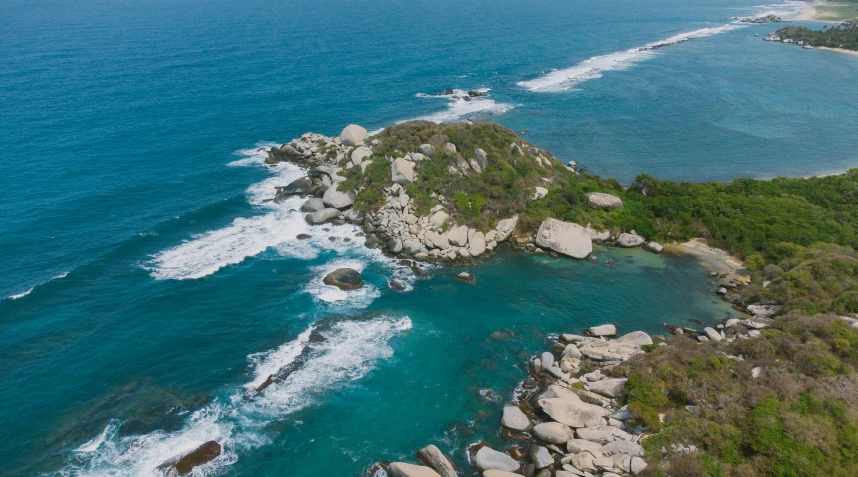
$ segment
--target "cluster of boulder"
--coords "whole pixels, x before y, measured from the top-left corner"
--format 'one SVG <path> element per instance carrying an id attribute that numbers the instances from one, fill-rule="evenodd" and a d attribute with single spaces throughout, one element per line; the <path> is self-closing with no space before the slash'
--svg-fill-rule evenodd
<path id="1" fill-rule="evenodd" d="M 504 436 L 513 444 L 505 449 L 497 451 L 484 442 L 468 447 L 470 463 L 485 477 L 615 477 L 640 474 L 647 466 L 641 441 L 645 437 L 644 429 L 631 424 L 632 414 L 622 404 L 625 379 L 610 377 L 610 369 L 630 357 L 644 352 L 641 347 L 654 344 L 649 335 L 637 331 L 611 340 L 617 334 L 616 326 L 608 324 L 589 328 L 585 335 L 561 334 L 552 351 L 533 357 L 528 366 L 530 376 L 520 387 L 512 403 L 504 407 L 501 421 Z M 441 457 L 431 460 L 418 456 L 425 466 L 398 462 L 384 465 L 390 477 L 452 477 L 458 474 L 435 446 L 429 446 Z"/>
<path id="2" fill-rule="evenodd" d="M 751 18 L 744 18 L 740 20 L 740 23 L 757 24 L 774 23 L 789 22 L 776 15 L 772 14 L 769 14 L 761 17 Z"/>
<path id="3" fill-rule="evenodd" d="M 792 43 L 802 47 L 806 49 L 813 49 L 812 43 L 801 40 L 797 40 L 780 36 L 776 31 L 763 38 L 764 41 L 768 41 L 786 43 Z"/>
<path id="4" fill-rule="evenodd" d="M 430 210 L 428 215 L 418 216 L 412 200 L 400 184 L 395 183 L 390 187 L 385 189 L 386 196 L 384 205 L 375 212 L 367 214 L 363 224 L 363 230 L 368 235 L 367 246 L 371 248 L 382 247 L 392 254 L 406 255 L 422 261 L 439 259 L 452 260 L 474 258 L 494 249 L 500 243 L 510 236 L 517 222 L 517 217 L 500 221 L 496 228 L 485 232 L 462 225 L 450 227 L 448 222 L 450 218 L 444 206 L 448 200 L 439 194 L 434 197 L 439 203 Z"/>
<path id="5" fill-rule="evenodd" d="M 423 261 L 457 261 L 473 259 L 493 250 L 501 243 L 512 238 L 514 246 L 537 252 L 547 252 L 582 259 L 591 254 L 593 242 L 613 243 L 622 247 L 642 246 L 654 252 L 662 252 L 662 246 L 655 242 L 647 242 L 633 231 L 612 237 L 609 232 L 553 219 L 545 219 L 534 236 L 517 233 L 518 216 L 500 220 L 493 230 L 484 231 L 453 223 L 447 209 L 449 199 L 435 192 L 429 196 L 438 203 L 425 215 L 418 214 L 416 205 L 404 187 L 418 179 L 419 163 L 441 153 L 455 156 L 457 165 L 450 165 L 450 173 L 465 175 L 482 172 L 489 166 L 486 152 L 476 147 L 469 158 L 459 152 L 456 145 L 448 142 L 438 152 L 433 144 L 420 144 L 415 151 L 397 153 L 398 157 L 389 157 L 391 186 L 384 189 L 384 204 L 376 210 L 368 213 L 351 210 L 358 191 L 339 189 L 346 179 L 344 170 L 359 167 L 363 172 L 373 161 L 374 148 L 380 144 L 378 139 L 371 140 L 363 127 L 349 124 L 337 138 L 308 133 L 268 152 L 267 162 L 291 161 L 307 168 L 307 176 L 278 189 L 274 201 L 295 195 L 310 196 L 301 208 L 310 224 L 334 223 L 338 225 L 348 223 L 362 225 L 368 248 L 380 248 L 393 255 Z M 509 147 L 512 155 L 532 159 L 545 168 L 553 167 L 552 161 L 536 147 L 512 142 Z M 622 199 L 610 194 L 594 192 L 587 194 L 591 207 L 608 210 L 623 207 Z M 548 191 L 542 187 L 535 187 L 533 194 L 534 201 L 544 197 Z"/>

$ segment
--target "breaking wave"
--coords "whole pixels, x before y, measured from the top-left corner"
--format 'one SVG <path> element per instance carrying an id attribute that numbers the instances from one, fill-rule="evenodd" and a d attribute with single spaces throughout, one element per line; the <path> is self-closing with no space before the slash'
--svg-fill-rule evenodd
<path id="1" fill-rule="evenodd" d="M 553 92 L 566 91 L 583 82 L 601 77 L 606 71 L 624 70 L 640 62 L 653 58 L 656 54 L 656 50 L 670 45 L 718 34 L 744 27 L 743 25 L 733 24 L 728 24 L 718 27 L 704 28 L 681 34 L 659 41 L 624 51 L 592 57 L 570 68 L 556 70 L 539 77 L 530 80 L 518 82 L 518 85 L 533 92 Z"/>
<path id="2" fill-rule="evenodd" d="M 341 321 L 309 327 L 295 339 L 271 351 L 247 356 L 254 376 L 246 385 L 235 387 L 227 398 L 216 401 L 192 413 L 182 428 L 175 432 L 157 431 L 140 435 L 121 436 L 121 421 L 111 420 L 100 434 L 75 450 L 68 465 L 54 474 L 65 477 L 126 476 L 152 476 L 159 465 L 173 458 L 186 454 L 206 442 L 216 440 L 223 448 L 223 455 L 194 470 L 194 475 L 211 475 L 236 462 L 240 452 L 266 445 L 269 441 L 265 428 L 271 421 L 282 420 L 297 411 L 319 403 L 327 393 L 334 392 L 346 384 L 359 380 L 376 367 L 379 362 L 392 356 L 394 352 L 389 341 L 412 327 L 410 319 L 383 316 L 368 320 Z M 278 371 L 297 363 L 294 369 L 277 382 L 256 393 L 261 384 Z"/>

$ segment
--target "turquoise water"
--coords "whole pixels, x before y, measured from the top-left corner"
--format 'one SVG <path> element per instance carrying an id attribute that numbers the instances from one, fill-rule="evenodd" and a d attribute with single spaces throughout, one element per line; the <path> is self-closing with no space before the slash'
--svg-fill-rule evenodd
<path id="1" fill-rule="evenodd" d="M 722 319 L 730 310 L 715 301 L 704 271 L 686 260 L 643 253 L 597 249 L 594 263 L 506 253 L 473 268 L 478 284 L 470 287 L 451 280 L 457 270 L 430 270 L 430 280 L 416 280 L 407 268 L 362 247 L 352 228 L 308 228 L 292 209 L 300 202 L 264 204 L 275 186 L 296 177 L 291 167 L 264 169 L 255 148 L 309 131 L 334 134 L 353 121 L 373 129 L 411 118 L 442 120 L 489 118 L 526 133 L 525 138 L 591 170 L 629 182 L 640 172 L 693 181 L 831 172 L 855 166 L 858 62 L 852 57 L 761 42 L 772 26 L 731 27 L 731 17 L 795 9 L 790 5 L 757 8 L 749 1 L 470 2 L 338 1 L 262 2 L 5 2 L 0 9 L 0 151 L 0 298 L 0 411 L 0 460 L 9 475 L 150 475 L 154 466 L 211 438 L 225 443 L 227 454 L 204 472 L 215 475 L 356 475 L 378 459 L 403 458 L 433 440 L 461 462 L 463 445 L 483 438 L 496 439 L 498 411 L 521 376 L 523 356 L 543 350 L 545 336 L 611 320 L 625 330 L 659 331 L 661 323 Z M 291 380 L 251 400 L 246 390 L 300 352 L 312 326 L 328 340 L 313 345 Z M 343 295 L 319 283 L 327 270 L 344 265 L 362 268 L 370 287 Z M 491 88 L 489 98 L 467 104 L 418 95 L 448 88 Z M 704 36 L 647 53 L 620 53 L 691 32 Z M 536 88 L 555 68 L 573 79 Z M 390 278 L 409 284 L 405 294 L 387 290 Z M 305 243 L 293 238 L 304 231 L 315 237 Z"/>

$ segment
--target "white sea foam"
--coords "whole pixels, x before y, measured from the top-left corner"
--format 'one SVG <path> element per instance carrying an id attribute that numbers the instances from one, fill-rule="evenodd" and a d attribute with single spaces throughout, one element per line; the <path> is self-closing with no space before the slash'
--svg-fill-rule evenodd
<path id="1" fill-rule="evenodd" d="M 744 27 L 743 25 L 733 24 L 727 24 L 718 27 L 704 28 L 674 36 L 670 38 L 627 50 L 606 55 L 595 56 L 567 69 L 555 70 L 542 76 L 529 80 L 516 83 L 521 87 L 534 92 L 556 92 L 568 90 L 581 83 L 593 79 L 600 78 L 605 71 L 623 70 L 655 56 L 657 49 L 674 44 L 714 35 Z"/>
<path id="2" fill-rule="evenodd" d="M 298 210 L 304 201 L 299 197 L 293 197 L 281 202 L 273 202 L 277 186 L 283 186 L 304 175 L 301 169 L 292 164 L 282 164 L 272 170 L 272 177 L 248 187 L 247 193 L 249 202 L 269 209 L 268 213 L 247 218 L 237 218 L 229 226 L 197 235 L 190 240 L 155 255 L 149 265 L 151 275 L 157 279 L 194 279 L 211 275 L 225 266 L 237 264 L 270 248 L 292 241 L 297 241 L 296 235 L 307 232 L 309 227 Z M 298 257 L 311 259 L 314 255 L 306 250 Z"/>
<path id="3" fill-rule="evenodd" d="M 305 290 L 318 300 L 330 304 L 334 303 L 346 305 L 350 308 L 365 308 L 376 298 L 380 295 L 380 291 L 373 285 L 366 282 L 362 288 L 357 290 L 347 291 L 342 290 L 337 287 L 324 284 L 323 280 L 325 276 L 337 269 L 344 268 L 351 268 L 360 272 L 364 270 L 366 263 L 362 261 L 353 259 L 337 259 L 320 267 L 313 267 L 313 271 L 317 274 L 316 278 L 306 285 Z"/>
<path id="4" fill-rule="evenodd" d="M 454 122 L 491 115 L 497 115 L 505 113 L 515 106 L 505 103 L 499 103 L 487 96 L 479 96 L 468 99 L 470 100 L 463 99 L 468 97 L 468 91 L 456 89 L 450 94 L 435 96 L 423 94 L 416 95 L 422 98 L 441 98 L 448 101 L 446 109 L 435 113 L 418 117 L 414 119 L 430 121 L 437 123 Z M 487 94 L 491 88 L 481 88 L 476 90 L 483 94 Z"/>
<path id="5" fill-rule="evenodd" d="M 244 167 L 265 164 L 264 161 L 270 148 L 275 146 L 279 146 L 279 144 L 272 142 L 260 142 L 254 148 L 238 150 L 234 154 L 242 157 L 241 158 L 226 164 L 231 167 Z"/>
<path id="6" fill-rule="evenodd" d="M 788 1 L 783 3 L 759 5 L 746 8 L 754 12 L 750 15 L 745 17 L 738 17 L 738 19 L 751 18 L 761 18 L 770 15 L 778 16 L 786 20 L 791 19 L 799 15 L 804 8 L 807 8 L 809 2 L 801 1 Z"/>
<path id="7" fill-rule="evenodd" d="M 223 447 L 223 454 L 213 461 L 194 470 L 194 476 L 213 475 L 238 460 L 238 452 L 268 444 L 264 428 L 272 421 L 285 419 L 294 412 L 317 403 L 324 394 L 335 391 L 345 384 L 361 379 L 381 361 L 392 356 L 393 350 L 389 344 L 390 339 L 411 328 L 410 318 L 381 317 L 370 320 L 336 322 L 320 334 L 327 339 L 309 345 L 310 327 L 294 340 L 268 353 L 251 355 L 247 358 L 254 367 L 253 380 L 246 386 L 237 387 L 228 399 L 216 401 L 192 413 L 183 427 L 176 432 L 156 431 L 143 435 L 120 436 L 120 423 L 115 419 L 94 439 L 77 448 L 68 465 L 55 475 L 80 477 L 99 476 L 157 476 L 156 468 L 164 462 L 192 451 L 204 442 L 215 440 Z M 271 385 L 253 399 L 247 397 L 246 390 L 281 367 L 293 362 L 308 343 L 309 351 L 308 360 L 282 382 Z"/>
<path id="8" fill-rule="evenodd" d="M 65 278 L 68 274 L 68 271 L 61 274 L 56 276 L 55 276 L 43 283 L 33 286 L 27 290 L 21 293 L 8 296 L 7 299 L 16 300 L 24 297 L 28 295 L 35 290 L 36 287 L 49 283 L 53 281 Z"/>
<path id="9" fill-rule="evenodd" d="M 456 89 L 450 94 L 431 95 L 424 93 L 416 93 L 417 98 L 438 99 L 447 101 L 446 109 L 433 113 L 404 120 L 398 121 L 394 124 L 400 124 L 408 121 L 423 120 L 437 123 L 456 122 L 473 119 L 480 119 L 490 116 L 499 115 L 507 112 L 516 106 L 506 103 L 498 103 L 486 94 L 492 89 L 488 88 L 480 88 L 475 90 L 487 95 L 484 96 L 469 97 L 468 92 L 464 90 Z M 381 128 L 368 133 L 375 136 L 385 129 Z M 463 99 L 468 96 L 469 100 Z"/>
<path id="10" fill-rule="evenodd" d="M 255 379 L 244 386 L 250 389 L 256 389 L 267 380 L 267 378 L 285 366 L 292 363 L 301 353 L 304 347 L 308 342 L 311 334 L 315 327 L 311 326 L 299 335 L 296 339 L 285 344 L 274 350 L 266 352 L 249 355 L 248 358 L 253 365 Z"/>

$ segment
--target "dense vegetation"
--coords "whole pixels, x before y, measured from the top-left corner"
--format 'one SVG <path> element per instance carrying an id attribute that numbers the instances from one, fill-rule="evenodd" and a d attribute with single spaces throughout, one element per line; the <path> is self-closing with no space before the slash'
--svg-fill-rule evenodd
<path id="1" fill-rule="evenodd" d="M 834 48 L 841 48 L 858 51 L 858 26 L 853 21 L 846 24 L 830 28 L 826 26 L 819 30 L 814 30 L 806 27 L 790 26 L 777 30 L 775 34 L 783 39 L 791 39 L 797 42 L 803 41 L 814 46 L 818 46 Z"/>
<path id="2" fill-rule="evenodd" d="M 823 315 L 811 318 L 798 315 L 787 315 L 779 319 L 756 339 L 743 339 L 720 345 L 703 345 L 679 336 L 670 339 L 669 346 L 662 346 L 613 370 L 629 377 L 627 388 L 629 406 L 650 429 L 662 431 L 643 441 L 649 460 L 655 464 L 648 470 L 650 475 L 693 476 L 806 476 L 815 475 L 858 476 L 858 375 L 854 372 L 858 362 L 858 331 L 839 319 Z M 742 355 L 745 361 L 730 360 L 719 350 L 733 356 Z M 751 372 L 760 367 L 758 378 Z"/>

